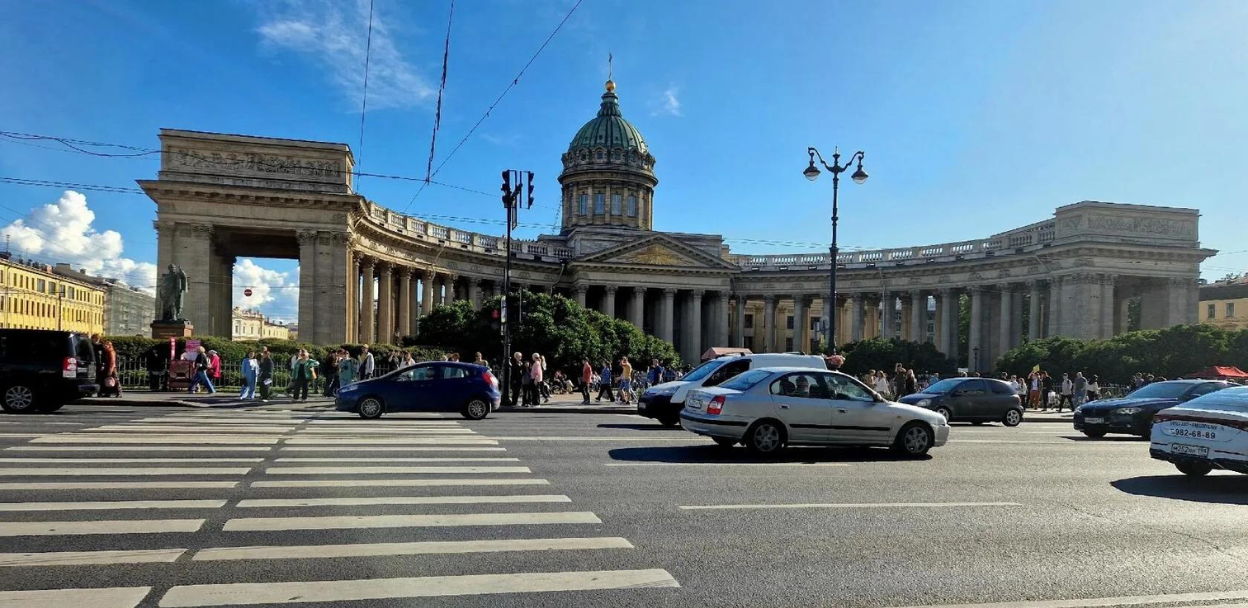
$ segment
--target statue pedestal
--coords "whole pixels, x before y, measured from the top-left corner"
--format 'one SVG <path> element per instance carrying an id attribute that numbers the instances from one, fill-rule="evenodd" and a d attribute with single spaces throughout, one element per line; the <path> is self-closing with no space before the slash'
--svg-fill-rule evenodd
<path id="1" fill-rule="evenodd" d="M 152 338 L 163 340 L 171 337 L 178 338 L 186 338 L 192 336 L 193 330 L 193 325 L 189 322 L 184 320 L 172 321 L 162 321 L 158 320 L 152 322 L 150 326 Z"/>

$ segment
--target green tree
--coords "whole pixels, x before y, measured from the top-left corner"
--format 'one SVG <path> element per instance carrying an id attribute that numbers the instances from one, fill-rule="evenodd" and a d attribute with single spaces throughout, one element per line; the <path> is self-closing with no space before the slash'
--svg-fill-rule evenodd
<path id="1" fill-rule="evenodd" d="M 849 374 L 858 375 L 873 369 L 891 370 L 898 363 L 919 373 L 938 373 L 945 377 L 956 372 L 957 364 L 953 359 L 939 352 L 931 343 L 906 341 L 894 338 L 886 340 L 874 338 L 846 344 L 842 349 L 842 354 L 847 358 L 841 370 Z"/>

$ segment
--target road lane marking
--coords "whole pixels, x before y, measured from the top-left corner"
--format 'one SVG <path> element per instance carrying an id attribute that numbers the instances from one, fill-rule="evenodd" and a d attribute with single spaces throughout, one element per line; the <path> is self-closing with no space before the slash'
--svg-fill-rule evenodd
<path id="1" fill-rule="evenodd" d="M 682 510 L 733 510 L 756 509 L 806 509 L 811 508 L 834 509 L 881 508 L 946 508 L 969 507 L 991 507 L 1024 506 L 1020 503 L 1006 502 L 951 502 L 947 503 L 816 503 L 794 504 L 743 504 L 678 506 Z"/>
<path id="2" fill-rule="evenodd" d="M 419 542 L 290 546 L 260 546 L 207 548 L 200 550 L 192 557 L 192 561 L 248 560 L 255 559 L 300 559 L 412 555 L 480 553 L 518 551 L 615 549 L 630 549 L 634 547 L 628 540 L 618 537 L 590 537 L 586 538 L 555 538 Z"/>
<path id="3" fill-rule="evenodd" d="M 498 442 L 490 438 L 431 437 L 395 438 L 390 437 L 378 438 L 363 438 L 311 437 L 305 436 L 288 439 L 285 445 L 327 445 L 331 446 L 362 445 L 498 445 Z"/>
<path id="4" fill-rule="evenodd" d="M 0 608 L 63 608 L 68 605 L 78 608 L 135 608 L 150 591 L 152 587 L 133 587 L 119 588 L 89 588 L 19 591 L 0 591 Z"/>
<path id="5" fill-rule="evenodd" d="M 118 550 L 71 552 L 16 553 L 0 553 L 0 567 L 24 567 L 102 565 L 148 563 L 171 563 L 185 553 L 187 549 L 176 548 L 170 549 Z"/>
<path id="6" fill-rule="evenodd" d="M 317 467 L 313 465 L 302 467 L 271 467 L 265 470 L 265 474 L 272 475 L 333 475 L 356 474 L 486 474 L 509 473 L 532 473 L 528 467 L 516 466 L 359 466 Z M 4 469 L 0 469 L 1 475 Z"/>
<path id="7" fill-rule="evenodd" d="M 390 457 L 368 458 L 368 463 L 419 463 L 454 462 L 519 462 L 520 458 L 510 457 Z M 342 463 L 342 458 L 291 457 L 275 459 L 275 463 Z"/>
<path id="8" fill-rule="evenodd" d="M 340 506 L 409 505 L 478 504 L 535 503 L 571 503 L 571 499 L 565 495 L 547 495 L 525 494 L 521 495 L 432 496 L 398 496 L 374 497 L 263 499 L 249 499 L 240 501 L 237 507 L 242 508 L 272 508 L 295 507 Z"/>
<path id="9" fill-rule="evenodd" d="M 96 433 L 104 435 L 124 432 L 137 433 L 147 433 L 151 432 L 170 433 L 231 434 L 260 434 L 279 435 L 294 430 L 290 428 L 273 426 L 246 426 L 214 427 L 209 425 L 189 426 L 159 425 L 107 425 L 82 430 L 82 432 Z"/>
<path id="10" fill-rule="evenodd" d="M 197 532 L 206 520 L 202 519 L 167 519 L 165 520 L 107 520 L 85 521 L 0 522 L 0 536 L 48 536 L 104 534 L 134 534 L 180 532 Z"/>
<path id="11" fill-rule="evenodd" d="M 652 437 L 620 436 L 508 436 L 488 435 L 488 438 L 501 441 L 615 441 L 632 442 L 636 441 L 655 442 L 672 442 L 695 443 L 699 445 L 705 445 L 698 438 L 690 436 L 668 437 Z"/>
<path id="12" fill-rule="evenodd" d="M 737 462 L 623 462 L 621 463 L 604 463 L 604 466 L 613 467 L 648 466 L 705 466 L 726 467 L 731 466 L 756 467 L 849 467 L 849 463 L 825 462 L 769 462 L 759 463 Z"/>
<path id="13" fill-rule="evenodd" d="M 947 443 L 953 444 L 960 443 L 995 444 L 1020 445 L 1058 445 L 1081 446 L 1093 445 L 1096 446 L 1111 446 L 1146 447 L 1150 444 L 1142 441 L 1138 442 L 1112 441 L 1108 442 L 1091 441 L 1080 438 L 1079 440 L 1049 441 L 1002 440 L 949 440 Z"/>
<path id="14" fill-rule="evenodd" d="M 31 511 L 97 510 L 130 509 L 186 509 L 221 508 L 226 504 L 227 500 L 193 499 L 176 499 L 172 500 L 128 501 L 49 502 L 26 502 L 0 503 L 0 512 Z"/>
<path id="15" fill-rule="evenodd" d="M 549 485 L 549 481 L 542 479 L 479 479 L 363 479 L 317 480 L 267 481 L 256 481 L 249 483 L 252 488 L 291 488 L 330 487 L 409 487 L 476 486 L 527 485 Z"/>
<path id="16" fill-rule="evenodd" d="M 579 572 L 543 572 L 354 580 L 308 581 L 277 583 L 242 583 L 174 586 L 159 601 L 160 608 L 191 608 L 227 605 L 231 606 L 299 602 L 343 602 L 363 600 L 476 595 L 491 594 L 669 587 L 679 587 L 679 583 L 665 569 L 644 570 L 583 571 Z"/>
<path id="17" fill-rule="evenodd" d="M 148 452 L 211 452 L 215 453 L 226 452 L 266 452 L 273 448 L 267 447 L 251 447 L 229 446 L 212 447 L 198 446 L 70 446 L 39 446 L 24 445 L 5 448 L 5 451 L 22 451 L 61 452 L 74 451 L 79 452 L 86 451 L 90 452 L 101 451 Z"/>
<path id="18" fill-rule="evenodd" d="M 263 444 L 270 445 L 275 444 L 282 438 L 278 436 L 216 435 L 158 436 L 157 434 L 145 435 L 70 434 L 64 434 L 39 436 L 31 440 L 32 443 L 81 444 Z"/>
<path id="19" fill-rule="evenodd" d="M 108 481 L 106 482 L 31 482 L 0 483 L 0 490 L 69 490 L 92 489 L 191 489 L 214 488 L 233 488 L 238 486 L 239 482 L 235 481 L 157 481 L 153 482 L 141 481 Z"/>
<path id="20" fill-rule="evenodd" d="M 502 447 L 462 447 L 454 446 L 442 447 L 431 447 L 421 446 L 407 447 L 385 446 L 376 447 L 364 446 L 338 447 L 317 447 L 283 446 L 281 450 L 285 452 L 385 452 L 478 452 L 486 451 L 495 452 L 507 451 Z"/>
<path id="21" fill-rule="evenodd" d="M 1248 599 L 1248 589 L 1239 591 L 1186 593 L 1074 599 L 1001 602 L 991 603 L 919 605 L 904 608 L 1086 608 L 1132 606 L 1167 603 L 1239 600 Z M 1214 604 L 1208 606 L 1220 608 L 1234 608 L 1230 606 Z"/>
<path id="22" fill-rule="evenodd" d="M 129 463 L 166 464 L 219 463 L 256 463 L 263 462 L 264 458 L 0 458 L 0 463 L 62 464 L 120 464 Z M 39 471 L 37 467 L 32 471 Z"/>
<path id="23" fill-rule="evenodd" d="M 29 467 L 27 468 L 0 468 L 0 476 L 100 476 L 105 475 L 128 476 L 196 475 L 246 475 L 251 469 L 247 467 L 240 468 L 226 467 L 180 467 L 176 468 L 138 467 L 59 468 L 43 468 Z"/>
<path id="24" fill-rule="evenodd" d="M 499 512 L 501 513 L 352 516 L 277 517 L 269 518 L 235 518 L 227 521 L 223 529 L 227 532 L 241 532 L 342 529 L 477 526 L 493 526 L 531 524 L 598 524 L 602 521 L 592 512 Z"/>

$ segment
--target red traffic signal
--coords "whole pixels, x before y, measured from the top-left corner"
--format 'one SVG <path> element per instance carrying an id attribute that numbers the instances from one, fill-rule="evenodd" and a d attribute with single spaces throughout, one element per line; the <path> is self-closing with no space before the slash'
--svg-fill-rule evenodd
<path id="1" fill-rule="evenodd" d="M 253 295 L 253 293 L 252 289 L 248 288 L 244 289 L 243 294 L 244 296 L 249 297 Z"/>

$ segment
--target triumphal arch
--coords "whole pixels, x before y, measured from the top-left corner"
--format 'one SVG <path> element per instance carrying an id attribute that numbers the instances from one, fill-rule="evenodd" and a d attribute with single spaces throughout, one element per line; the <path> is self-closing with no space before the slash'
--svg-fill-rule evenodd
<path id="1" fill-rule="evenodd" d="M 837 302 L 827 303 L 829 254 L 737 255 L 716 234 L 654 232 L 656 160 L 639 131 L 623 118 L 614 84 L 609 81 L 595 116 L 576 131 L 562 158 L 562 231 L 512 244 L 513 283 L 517 288 L 560 293 L 674 343 L 688 362 L 711 346 L 748 346 L 756 351 L 813 350 L 829 312 L 837 317 L 837 343 L 879 335 L 929 341 L 953 356 L 964 341 L 969 367 L 986 368 L 1003 352 L 1027 339 L 1057 335 L 1104 339 L 1133 327 L 1156 328 L 1196 321 L 1199 263 L 1214 253 L 1198 244 L 1198 212 L 1194 209 L 1085 201 L 1037 212 L 1038 222 L 997 234 L 958 242 L 839 254 Z M 198 334 L 230 336 L 233 262 L 240 256 L 298 259 L 300 339 L 317 343 L 392 342 L 417 333 L 417 321 L 439 304 L 462 298 L 477 303 L 501 290 L 505 244 L 498 235 L 467 231 L 400 214 L 354 191 L 352 152 L 346 144 L 166 129 L 160 132 L 162 160 L 158 178 L 138 182 L 157 206 L 158 264 L 178 264 L 191 279 L 185 309 Z M 970 325 L 963 336 L 957 319 L 969 307 Z M 741 217 L 741 233 L 748 234 L 749 217 Z"/>

